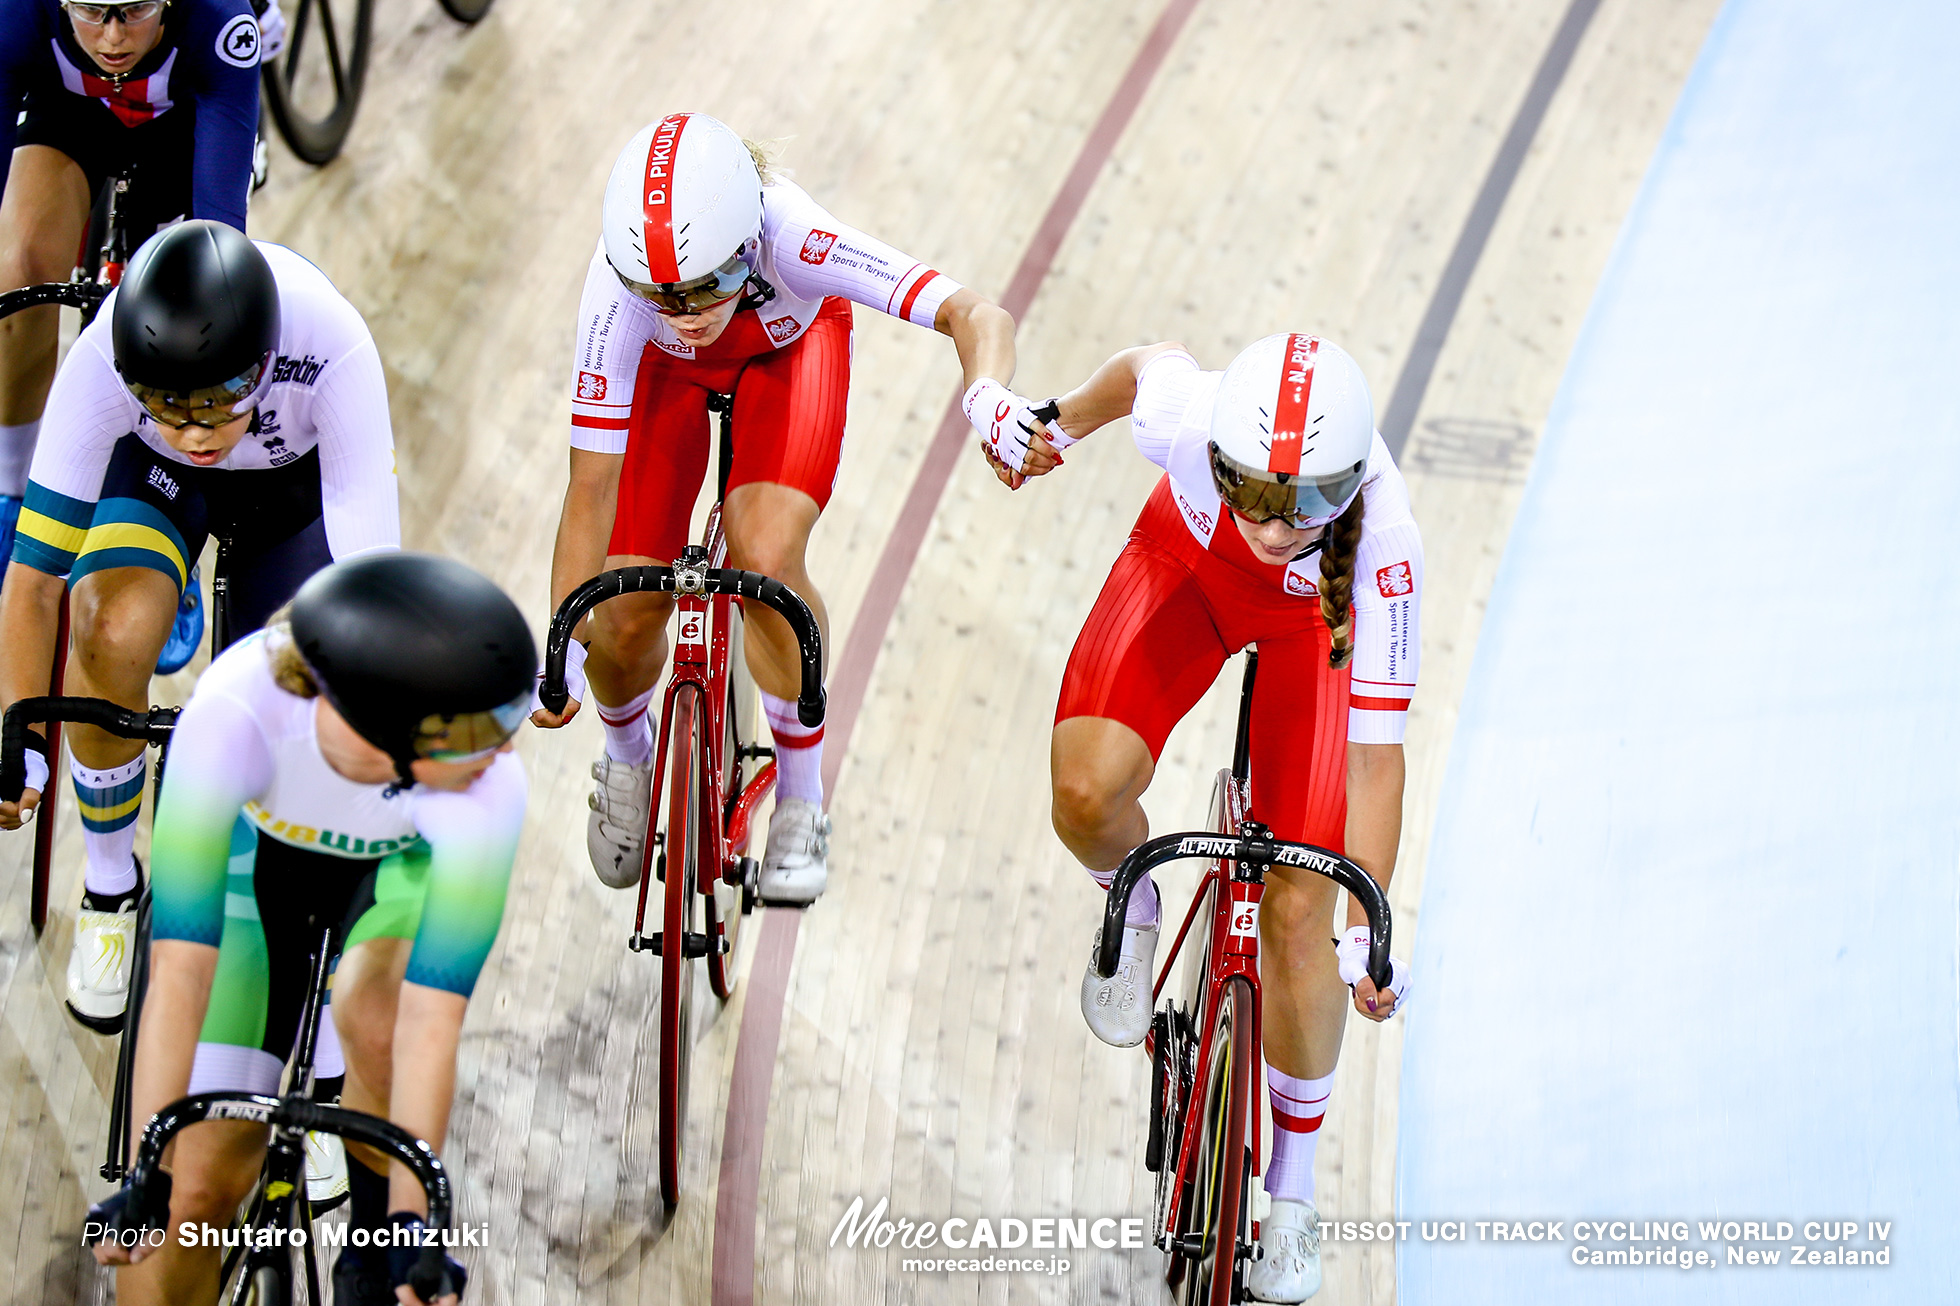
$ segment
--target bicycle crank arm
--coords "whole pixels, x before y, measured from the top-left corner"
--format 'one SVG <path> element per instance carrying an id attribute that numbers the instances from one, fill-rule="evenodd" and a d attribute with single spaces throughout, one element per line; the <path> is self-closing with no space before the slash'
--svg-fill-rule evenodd
<path id="1" fill-rule="evenodd" d="M 714 940 L 706 933 L 687 932 L 683 935 L 682 954 L 684 958 L 704 958 L 716 950 L 725 955 L 727 949 L 725 940 Z M 628 944 L 629 950 L 648 952 L 656 956 L 664 956 L 664 935 L 661 931 L 650 934 L 636 934 L 629 936 Z M 715 945 L 718 941 L 720 945 L 718 950 Z"/>

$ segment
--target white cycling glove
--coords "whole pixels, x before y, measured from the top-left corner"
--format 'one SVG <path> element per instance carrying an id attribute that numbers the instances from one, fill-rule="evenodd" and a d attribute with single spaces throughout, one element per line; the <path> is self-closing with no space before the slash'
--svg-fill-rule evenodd
<path id="1" fill-rule="evenodd" d="M 33 790 L 45 796 L 50 773 L 49 763 L 45 754 L 33 747 L 23 749 L 23 759 L 25 766 L 25 789 Z"/>
<path id="2" fill-rule="evenodd" d="M 258 15 L 261 38 L 260 64 L 266 64 L 282 53 L 287 33 L 287 24 L 278 0 L 270 0 L 263 12 Z"/>
<path id="3" fill-rule="evenodd" d="M 565 669 L 565 682 L 569 699 L 566 710 L 573 704 L 582 704 L 587 695 L 587 683 L 583 668 L 588 654 L 587 646 L 575 639 L 568 642 Z M 533 711 L 545 710 L 540 696 L 545 672 L 541 668 L 536 677 L 532 706 Z"/>
<path id="4" fill-rule="evenodd" d="M 1352 989 L 1367 973 L 1370 938 L 1369 926 L 1364 925 L 1349 926 L 1336 946 L 1340 979 Z M 1409 979 L 1407 967 L 1391 955 L 1389 992 L 1396 1000 L 1390 1015 L 1399 1014 L 1407 1003 L 1409 988 Z"/>
<path id="5" fill-rule="evenodd" d="M 1031 412 L 1034 405 L 991 378 L 982 378 L 968 388 L 962 399 L 963 410 L 988 451 L 998 462 L 1017 473 L 1025 471 L 1028 442 L 1036 421 Z"/>

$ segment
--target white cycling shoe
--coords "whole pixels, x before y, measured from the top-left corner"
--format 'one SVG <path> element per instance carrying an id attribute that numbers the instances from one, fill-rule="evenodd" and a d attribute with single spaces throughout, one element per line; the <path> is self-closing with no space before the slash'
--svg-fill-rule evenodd
<path id="1" fill-rule="evenodd" d="M 1311 1202 L 1275 1200 L 1260 1227 L 1263 1255 L 1252 1264 L 1247 1283 L 1249 1295 L 1257 1302 L 1299 1304 L 1316 1294 L 1322 1282 L 1317 1211 Z"/>
<path id="2" fill-rule="evenodd" d="M 638 767 L 602 755 L 590 771 L 598 786 L 589 797 L 588 854 L 599 879 L 610 888 L 623 889 L 639 884 L 651 797 L 653 758 Z"/>
<path id="3" fill-rule="evenodd" d="M 817 802 L 800 799 L 779 799 L 771 818 L 766 850 L 759 880 L 758 896 L 765 902 L 796 905 L 813 902 L 827 886 L 827 851 L 832 822 Z"/>
<path id="4" fill-rule="evenodd" d="M 68 1007 L 77 1020 L 94 1031 L 113 1034 L 122 1028 L 130 988 L 137 912 L 136 897 L 132 894 L 116 913 L 90 909 L 85 901 L 77 913 L 75 934 L 67 971 Z"/>
<path id="5" fill-rule="evenodd" d="M 349 1194 L 349 1181 L 344 1144 L 339 1135 L 308 1132 L 305 1137 L 305 1168 L 308 1201 L 315 1216 L 339 1206 Z"/>
<path id="6" fill-rule="evenodd" d="M 1099 925 L 1081 987 L 1081 1006 L 1087 1024 L 1100 1040 L 1115 1047 L 1135 1047 L 1144 1041 L 1152 1019 L 1153 956 L 1160 937 L 1157 924 L 1146 927 L 1126 926 L 1122 933 L 1117 970 L 1106 979 L 1096 974 L 1095 957 L 1101 942 L 1101 929 Z"/>

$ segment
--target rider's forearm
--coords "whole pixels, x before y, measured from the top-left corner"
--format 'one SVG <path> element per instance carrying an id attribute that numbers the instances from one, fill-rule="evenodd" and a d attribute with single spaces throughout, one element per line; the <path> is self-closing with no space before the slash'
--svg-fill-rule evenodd
<path id="1" fill-rule="evenodd" d="M 1017 362 L 1014 319 L 1007 311 L 968 288 L 964 287 L 946 300 L 938 310 L 936 328 L 953 339 L 963 370 L 963 389 L 969 389 L 980 379 L 989 378 L 1005 386 L 1011 383 Z"/>
<path id="2" fill-rule="evenodd" d="M 554 612 L 572 590 L 603 571 L 616 512 L 617 488 L 624 455 L 601 454 L 575 448 L 571 452 L 571 473 L 555 542 L 551 579 L 551 598 Z"/>
<path id="3" fill-rule="evenodd" d="M 444 1143 L 453 1096 L 456 1056 L 468 1000 L 459 994 L 406 981 L 400 986 L 393 1040 L 389 1119 L 440 1153 Z M 391 1167 L 389 1210 L 427 1215 L 426 1193 L 405 1168 Z"/>
<path id="4" fill-rule="evenodd" d="M 1345 852 L 1387 891 L 1393 874 L 1401 830 L 1405 771 L 1405 759 L 1402 744 L 1347 744 L 1347 812 L 1345 834 Z M 1348 925 L 1365 924 L 1367 917 L 1359 902 L 1349 897 Z"/>
<path id="5" fill-rule="evenodd" d="M 1176 343 L 1166 342 L 1128 349 L 1113 355 L 1080 385 L 1060 398 L 1060 423 L 1070 436 L 1080 439 L 1107 424 L 1130 414 L 1135 402 L 1139 377 L 1144 366 L 1159 354 L 1184 347 Z"/>
<path id="6" fill-rule="evenodd" d="M 139 1039 L 131 1089 L 131 1162 L 145 1127 L 156 1112 L 188 1093 L 197 1043 L 207 1009 L 218 959 L 218 948 L 180 940 L 163 939 L 153 942 L 147 988 L 139 1024 Z"/>
<path id="7" fill-rule="evenodd" d="M 45 694 L 50 684 L 60 601 L 65 585 L 63 578 L 51 576 L 23 563 L 7 566 L 4 590 L 0 590 L 0 711 L 20 698 Z"/>

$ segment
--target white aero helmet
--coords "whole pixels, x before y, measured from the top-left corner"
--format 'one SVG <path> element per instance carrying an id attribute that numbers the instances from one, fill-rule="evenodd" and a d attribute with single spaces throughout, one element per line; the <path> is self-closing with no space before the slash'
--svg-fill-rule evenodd
<path id="1" fill-rule="evenodd" d="M 1215 485 L 1228 507 L 1257 522 L 1280 516 L 1299 528 L 1327 525 L 1345 510 L 1364 480 L 1374 429 L 1371 397 L 1360 368 L 1346 351 L 1312 334 L 1282 333 L 1266 336 L 1243 350 L 1227 368 L 1218 390 L 1210 421 L 1210 459 Z"/>
<path id="2" fill-rule="evenodd" d="M 762 214 L 761 179 L 746 143 L 726 125 L 702 113 L 679 113 L 652 123 L 635 135 L 616 160 L 607 184 L 602 211 L 603 245 L 609 262 L 626 288 L 669 313 L 696 313 L 739 294 L 751 273 L 741 254 L 760 230 Z"/>

